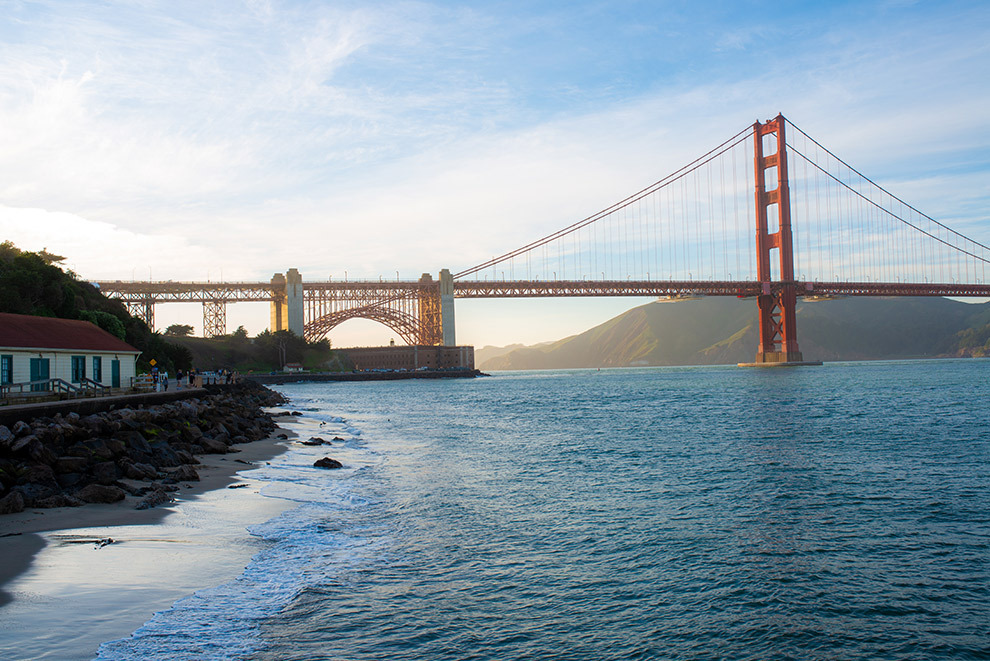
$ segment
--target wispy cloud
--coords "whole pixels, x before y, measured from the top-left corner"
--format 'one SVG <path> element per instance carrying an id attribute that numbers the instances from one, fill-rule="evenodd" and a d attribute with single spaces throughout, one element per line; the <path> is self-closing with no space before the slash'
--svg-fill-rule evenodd
<path id="1" fill-rule="evenodd" d="M 0 35 L 0 230 L 32 249 L 46 245 L 98 276 L 128 278 L 154 254 L 156 278 L 203 277 L 205 262 L 233 277 L 269 277 L 272 271 L 296 266 L 312 277 L 390 275 L 469 266 L 586 216 L 672 171 L 754 120 L 783 113 L 870 176 L 921 198 L 918 207 L 959 219 L 975 230 L 987 197 L 985 155 L 990 144 L 987 28 L 990 18 L 980 3 L 958 3 L 937 11 L 926 6 L 850 3 L 771 17 L 742 7 L 714 4 L 693 9 L 645 8 L 639 3 L 579 3 L 566 11 L 518 2 L 486 8 L 422 2 L 333 4 L 249 0 L 242 3 L 14 3 Z M 115 249 L 113 260 L 88 261 L 80 237 L 90 232 Z"/>

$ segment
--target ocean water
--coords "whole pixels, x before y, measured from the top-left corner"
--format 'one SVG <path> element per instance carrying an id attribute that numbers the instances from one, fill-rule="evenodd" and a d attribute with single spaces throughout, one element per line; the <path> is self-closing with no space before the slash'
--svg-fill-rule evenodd
<path id="1" fill-rule="evenodd" d="M 102 645 L 99 659 L 412 659 L 990 659 L 990 360 L 842 363 L 775 371 L 718 367 L 504 373 L 473 380 L 288 385 L 279 388 L 304 415 L 293 423 L 301 437 L 340 438 L 329 448 L 297 447 L 252 474 L 271 481 L 263 493 L 299 504 L 250 530 L 268 542 L 237 580 L 198 592 L 153 617 L 129 638 Z M 338 472 L 312 468 L 313 460 L 326 454 L 345 463 Z"/>

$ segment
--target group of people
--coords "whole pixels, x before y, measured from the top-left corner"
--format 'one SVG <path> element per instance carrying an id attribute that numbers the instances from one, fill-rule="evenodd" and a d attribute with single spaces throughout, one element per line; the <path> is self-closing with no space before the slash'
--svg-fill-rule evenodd
<path id="1" fill-rule="evenodd" d="M 201 372 L 197 370 L 190 370 L 186 372 L 178 370 L 176 376 L 176 388 L 181 389 L 185 378 L 188 387 L 216 384 L 227 384 L 236 383 L 239 379 L 239 373 L 225 369 L 213 372 Z M 155 391 L 161 392 L 168 391 L 169 385 L 169 375 L 167 371 L 162 371 L 153 376 Z"/>

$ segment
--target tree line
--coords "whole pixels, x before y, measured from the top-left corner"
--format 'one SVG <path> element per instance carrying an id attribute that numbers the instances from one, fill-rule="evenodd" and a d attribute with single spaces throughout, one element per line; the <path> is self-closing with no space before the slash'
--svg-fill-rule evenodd
<path id="1" fill-rule="evenodd" d="M 63 270 L 59 265 L 65 258 L 47 251 L 33 252 L 20 250 L 10 241 L 0 242 L 0 311 L 9 313 L 82 320 L 91 322 L 141 351 L 137 365 L 138 371 L 150 371 L 150 360 L 154 359 L 158 368 L 174 374 L 177 369 L 188 370 L 192 365 L 192 354 L 186 347 L 167 341 L 161 334 L 152 331 L 143 320 L 130 315 L 122 303 L 105 297 L 96 286 L 82 280 L 70 270 Z"/>

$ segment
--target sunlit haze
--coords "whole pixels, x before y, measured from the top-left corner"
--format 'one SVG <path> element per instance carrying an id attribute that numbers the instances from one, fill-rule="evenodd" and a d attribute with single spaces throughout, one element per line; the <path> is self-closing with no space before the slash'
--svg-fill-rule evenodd
<path id="1" fill-rule="evenodd" d="M 21 248 L 64 254 L 67 266 L 86 280 L 264 280 L 295 266 L 306 279 L 417 279 L 422 273 L 464 269 L 527 243 L 600 210 L 672 172 L 748 125 L 781 112 L 871 178 L 924 212 L 982 243 L 990 243 L 987 210 L 990 199 L 990 7 L 984 2 L 818 2 L 777 4 L 742 2 L 394 2 L 193 1 L 93 2 L 8 0 L 0 4 L 0 234 Z M 457 342 L 478 346 L 544 342 L 580 332 L 638 304 L 645 299 L 458 300 Z M 396 333 L 371 321 L 349 321 L 329 334 L 335 345 L 386 344 Z M 240 303 L 228 307 L 228 331 L 242 324 L 254 335 L 270 324 L 267 305 Z M 166 304 L 156 308 L 156 324 L 187 323 L 202 332 L 200 304 Z"/>

